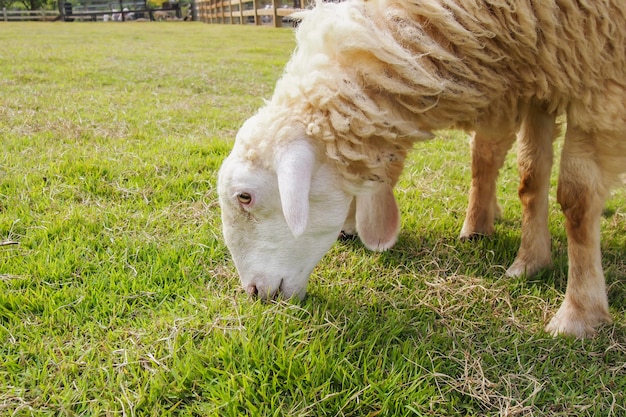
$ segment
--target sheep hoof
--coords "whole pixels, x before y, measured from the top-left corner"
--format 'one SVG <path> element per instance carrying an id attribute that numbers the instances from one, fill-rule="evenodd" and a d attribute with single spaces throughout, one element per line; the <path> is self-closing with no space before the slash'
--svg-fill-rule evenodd
<path id="1" fill-rule="evenodd" d="M 466 233 L 462 233 L 459 237 L 459 239 L 463 242 L 468 242 L 475 241 L 482 238 L 486 236 L 485 234 L 479 233 L 468 232 Z"/>
<path id="2" fill-rule="evenodd" d="M 537 260 L 530 262 L 531 261 L 526 261 L 518 257 L 508 269 L 505 274 L 508 277 L 531 277 L 535 275 L 543 269 L 549 268 L 552 264 L 551 259 L 537 261 Z"/>
<path id="3" fill-rule="evenodd" d="M 599 307 L 595 309 L 588 309 L 582 310 L 571 303 L 566 299 L 557 312 L 546 327 L 546 332 L 555 337 L 561 335 L 579 338 L 591 337 L 595 335 L 597 328 L 602 324 L 611 322 L 610 315 L 605 307 Z"/>
<path id="4" fill-rule="evenodd" d="M 471 222 L 467 218 L 463 226 L 459 237 L 461 241 L 473 241 L 481 238 L 490 236 L 494 234 L 495 229 L 493 224 L 485 225 L 487 224 L 479 224 L 475 222 Z"/>
<path id="5" fill-rule="evenodd" d="M 358 238 L 358 235 L 355 233 L 350 233 L 345 231 L 341 231 L 338 237 L 338 240 L 343 241 L 350 241 L 354 240 Z"/>

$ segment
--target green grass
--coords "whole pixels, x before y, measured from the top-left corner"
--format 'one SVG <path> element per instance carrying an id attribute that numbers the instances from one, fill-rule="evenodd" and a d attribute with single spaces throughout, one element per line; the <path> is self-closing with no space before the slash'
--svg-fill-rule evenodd
<path id="1" fill-rule="evenodd" d="M 555 267 L 531 279 L 505 279 L 502 274 L 512 261 L 521 237 L 515 154 L 508 157 L 498 187 L 505 213 L 494 237 L 464 244 L 457 239 L 463 219 L 469 180 L 469 152 L 465 134 L 443 131 L 444 139 L 416 145 L 397 192 L 403 213 L 403 230 L 396 248 L 381 254 L 367 252 L 357 241 L 338 242 L 313 272 L 306 301 L 263 303 L 246 298 L 222 240 L 216 191 L 216 172 L 239 126 L 269 95 L 294 45 L 291 30 L 184 23 L 106 24 L 57 23 L 1 24 L 0 32 L 0 415 L 13 416 L 498 416 L 626 416 L 626 284 L 626 191 L 617 189 L 603 217 L 603 257 L 614 324 L 603 327 L 593 340 L 552 339 L 541 330 L 562 300 L 567 274 L 566 243 L 563 221 L 552 191 L 550 220 Z"/>

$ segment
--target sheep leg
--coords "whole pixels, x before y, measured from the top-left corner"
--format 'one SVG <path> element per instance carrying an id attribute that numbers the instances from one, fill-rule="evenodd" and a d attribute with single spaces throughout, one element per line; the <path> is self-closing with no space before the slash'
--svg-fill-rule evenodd
<path id="1" fill-rule="evenodd" d="M 350 208 L 340 234 L 339 238 L 351 238 L 357 235 L 356 224 L 356 198 L 353 198 L 351 203 Z"/>
<path id="2" fill-rule="evenodd" d="M 553 141 L 557 132 L 554 114 L 549 114 L 538 107 L 530 107 L 524 116 L 518 138 L 518 162 L 520 181 L 518 192 L 522 205 L 522 230 L 521 244 L 515 260 L 506 273 L 507 276 L 532 276 L 542 269 L 551 265 L 551 239 L 548 227 L 548 198 L 550 183 L 550 177 L 553 159 Z"/>
<path id="3" fill-rule="evenodd" d="M 515 140 L 515 132 L 512 128 L 504 133 L 484 130 L 478 130 L 474 135 L 471 141 L 472 168 L 472 178 L 468 206 L 465 219 L 460 236 L 463 241 L 482 235 L 491 235 L 494 231 L 494 219 L 501 216 L 501 209 L 497 202 L 496 191 L 496 182 L 499 170 L 502 166 L 507 152 Z M 496 137 L 495 133 L 501 134 Z"/>
<path id="4" fill-rule="evenodd" d="M 574 126 L 569 124 L 562 153 L 557 198 L 566 219 L 566 228 L 568 240 L 568 281 L 564 300 L 561 306 L 545 329 L 552 334 L 565 334 L 580 337 L 593 334 L 595 328 L 604 322 L 610 322 L 610 318 L 604 277 L 601 263 L 600 234 L 601 215 L 608 192 L 604 182 L 605 175 L 597 161 L 602 159 L 593 145 L 601 140 Z"/>

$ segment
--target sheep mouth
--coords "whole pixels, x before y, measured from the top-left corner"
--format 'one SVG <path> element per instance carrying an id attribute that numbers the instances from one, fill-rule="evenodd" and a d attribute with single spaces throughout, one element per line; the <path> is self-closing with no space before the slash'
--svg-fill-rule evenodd
<path id="1" fill-rule="evenodd" d="M 256 299 L 260 299 L 264 301 L 274 301 L 280 298 L 285 294 L 283 287 L 284 279 L 281 279 L 279 284 L 277 288 L 273 291 L 268 291 L 260 290 L 256 284 L 251 284 L 245 287 L 245 290 L 249 297 Z"/>

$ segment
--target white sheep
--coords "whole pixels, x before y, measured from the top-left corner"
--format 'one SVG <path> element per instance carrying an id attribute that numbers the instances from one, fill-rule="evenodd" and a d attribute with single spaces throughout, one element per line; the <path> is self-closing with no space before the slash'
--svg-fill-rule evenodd
<path id="1" fill-rule="evenodd" d="M 550 237 L 547 226 L 547 200 L 556 115 L 567 114 L 567 127 L 561 161 L 557 198 L 565 214 L 568 239 L 569 273 L 565 300 L 546 328 L 551 334 L 589 335 L 599 325 L 610 320 L 600 252 L 600 214 L 609 191 L 626 169 L 626 1 L 612 0 L 602 2 L 507 0 L 351 0 L 340 4 L 318 2 L 313 10 L 302 13 L 296 48 L 269 102 L 240 128 L 232 152 L 220 168 L 218 186 L 225 240 L 247 292 L 269 299 L 281 291 L 286 297 L 305 295 L 309 274 L 341 232 L 354 199 L 354 226 L 364 244 L 372 250 L 385 250 L 396 242 L 401 220 L 393 191 L 412 143 L 429 138 L 436 129 L 459 128 L 476 132 L 472 142 L 472 181 L 468 211 L 461 237 L 492 233 L 496 213 L 495 180 L 506 152 L 519 132 L 520 197 L 523 205 L 522 244 L 508 275 L 531 274 L 550 263 Z"/>

